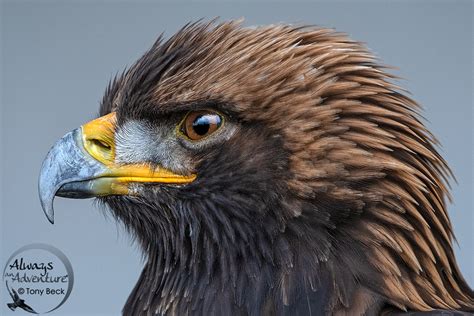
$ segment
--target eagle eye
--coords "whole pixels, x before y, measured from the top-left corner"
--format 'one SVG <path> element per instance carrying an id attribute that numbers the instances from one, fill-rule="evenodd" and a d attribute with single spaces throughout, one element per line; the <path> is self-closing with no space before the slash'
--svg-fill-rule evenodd
<path id="1" fill-rule="evenodd" d="M 187 114 L 185 118 L 181 124 L 180 130 L 185 136 L 191 140 L 195 141 L 200 140 L 208 136 L 216 131 L 222 125 L 223 119 L 220 115 L 214 112 L 207 110 L 201 110 L 199 111 L 193 111 Z"/>

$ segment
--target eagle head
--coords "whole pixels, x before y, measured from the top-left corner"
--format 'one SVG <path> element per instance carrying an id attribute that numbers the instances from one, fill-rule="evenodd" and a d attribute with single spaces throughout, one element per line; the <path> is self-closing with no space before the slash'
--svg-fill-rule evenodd
<path id="1" fill-rule="evenodd" d="M 392 78 L 363 45 L 329 29 L 283 25 L 245 28 L 238 22 L 188 24 L 166 41 L 159 39 L 134 65 L 110 82 L 100 107 L 100 117 L 65 135 L 51 150 L 44 161 L 39 182 L 40 199 L 45 213 L 53 222 L 53 196 L 76 198 L 95 197 L 109 208 L 138 241 L 147 258 L 143 271 L 124 308 L 125 315 L 206 314 L 289 314 L 377 314 L 381 312 L 448 310 L 473 311 L 473 293 L 460 274 L 452 249 L 453 234 L 446 207 L 448 167 L 435 148 L 436 141 L 420 121 L 417 104 L 392 83 Z"/>

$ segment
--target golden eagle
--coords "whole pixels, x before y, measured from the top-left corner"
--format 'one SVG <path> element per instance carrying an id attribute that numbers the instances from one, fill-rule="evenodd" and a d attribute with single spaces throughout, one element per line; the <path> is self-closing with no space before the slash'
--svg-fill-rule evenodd
<path id="1" fill-rule="evenodd" d="M 446 206 L 447 185 L 451 172 L 435 148 L 437 141 L 420 121 L 418 105 L 393 83 L 392 77 L 363 45 L 333 30 L 304 26 L 278 25 L 248 28 L 235 21 L 219 23 L 213 21 L 188 24 L 166 41 L 160 38 L 135 64 L 110 82 L 100 107 L 100 117 L 65 135 L 51 150 L 44 161 L 39 182 L 40 200 L 48 219 L 53 222 L 53 199 L 55 195 L 72 198 L 95 197 L 107 206 L 138 240 L 147 258 L 143 271 L 123 310 L 124 315 L 363 315 L 453 311 L 462 314 L 474 311 L 474 295 L 457 266 L 452 247 L 453 233 Z"/>

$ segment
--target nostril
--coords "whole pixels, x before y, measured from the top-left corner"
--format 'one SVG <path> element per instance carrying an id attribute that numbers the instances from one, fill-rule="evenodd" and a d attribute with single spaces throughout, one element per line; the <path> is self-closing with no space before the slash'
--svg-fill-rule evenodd
<path id="1" fill-rule="evenodd" d="M 105 142 L 101 140 L 97 139 L 90 139 L 89 141 L 94 145 L 103 148 L 105 150 L 110 150 L 111 148 L 111 146 Z"/>

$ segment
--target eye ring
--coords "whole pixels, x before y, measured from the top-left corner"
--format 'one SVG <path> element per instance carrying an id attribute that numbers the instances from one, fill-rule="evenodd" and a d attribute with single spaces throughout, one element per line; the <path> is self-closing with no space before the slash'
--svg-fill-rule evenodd
<path id="1" fill-rule="evenodd" d="M 223 125 L 224 121 L 223 116 L 216 112 L 211 110 L 198 110 L 196 111 L 189 111 L 179 125 L 179 129 L 180 133 L 190 140 L 193 141 L 198 141 L 203 139 L 209 136 L 215 132 Z"/>

